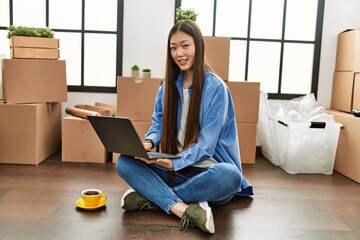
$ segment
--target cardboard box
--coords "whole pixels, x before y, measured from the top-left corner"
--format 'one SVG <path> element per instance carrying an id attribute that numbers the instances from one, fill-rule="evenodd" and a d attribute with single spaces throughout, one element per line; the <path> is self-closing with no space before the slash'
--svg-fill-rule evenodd
<path id="1" fill-rule="evenodd" d="M 255 123 L 237 123 L 237 128 L 239 141 L 240 149 L 241 163 L 244 164 L 255 164 L 256 156 L 256 146 L 257 124 Z"/>
<path id="2" fill-rule="evenodd" d="M 15 59 L 52 59 L 56 60 L 60 58 L 60 53 L 59 49 L 55 49 L 35 48 L 16 47 L 12 47 L 10 53 L 10 58 Z"/>
<path id="3" fill-rule="evenodd" d="M 0 104 L 0 163 L 18 164 L 37 165 L 59 150 L 61 146 L 61 103 L 40 103 L 36 104 Z"/>
<path id="4" fill-rule="evenodd" d="M 358 79 L 360 77 L 360 73 L 348 72 L 334 72 L 334 73 L 331 102 L 331 109 L 334 109 L 347 112 L 352 112 L 353 98 L 354 78 L 357 74 Z"/>
<path id="5" fill-rule="evenodd" d="M 76 117 L 71 116 L 63 118 L 62 123 L 62 161 L 67 162 L 82 162 L 101 163 L 105 163 L 109 155 L 99 138 L 95 131 L 88 120 Z"/>
<path id="6" fill-rule="evenodd" d="M 206 53 L 205 54 L 208 61 L 210 65 L 214 72 L 224 80 L 227 81 L 229 78 L 229 72 L 230 50 L 230 41 L 231 41 L 230 37 L 210 37 L 206 36 L 204 37 L 205 43 L 205 49 Z"/>
<path id="7" fill-rule="evenodd" d="M 233 100 L 235 109 L 236 121 L 239 123 L 257 123 L 258 121 L 259 110 L 260 88 L 260 83 L 254 82 L 226 82 L 229 88 L 232 95 Z"/>
<path id="8" fill-rule="evenodd" d="M 163 80 L 159 78 L 144 78 L 122 77 L 117 77 L 117 116 L 124 117 L 128 117 L 134 121 L 145 121 L 143 122 L 151 121 L 151 117 L 153 113 L 154 109 L 155 98 L 158 90 Z"/>
<path id="9" fill-rule="evenodd" d="M 29 103 L 52 102 L 67 102 L 67 96 L 66 68 L 64 60 L 45 60 L 23 59 L 3 59 L 2 63 L 3 81 L 3 90 L 5 102 L 10 104 L 17 103 Z"/>
<path id="10" fill-rule="evenodd" d="M 337 53 L 336 58 L 336 62 L 335 71 L 345 71 L 360 72 L 360 29 L 348 29 L 338 34 Z"/>
<path id="11" fill-rule="evenodd" d="M 355 109 L 359 110 L 360 108 L 360 73 L 357 73 L 355 76 L 354 81 L 353 98 L 353 104 L 352 108 Z"/>
<path id="12" fill-rule="evenodd" d="M 339 139 L 336 154 L 335 161 L 334 170 L 359 183 L 360 183 L 360 149 L 359 145 L 360 127 L 360 118 L 355 117 L 351 114 L 335 110 L 328 110 L 329 113 L 333 115 L 336 121 L 342 124 L 342 127 L 340 131 Z"/>
<path id="13" fill-rule="evenodd" d="M 18 36 L 12 36 L 10 39 L 10 47 L 19 47 L 38 48 L 42 48 L 55 49 L 59 48 L 59 39 L 51 38 L 36 37 Z"/>

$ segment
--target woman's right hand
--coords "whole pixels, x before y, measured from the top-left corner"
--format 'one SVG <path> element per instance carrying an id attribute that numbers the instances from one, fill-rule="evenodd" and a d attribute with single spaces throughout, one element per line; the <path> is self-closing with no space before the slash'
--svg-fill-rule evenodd
<path id="1" fill-rule="evenodd" d="M 143 142 L 143 145 L 146 151 L 149 151 L 147 152 L 151 151 L 152 147 L 152 143 L 150 142 Z"/>

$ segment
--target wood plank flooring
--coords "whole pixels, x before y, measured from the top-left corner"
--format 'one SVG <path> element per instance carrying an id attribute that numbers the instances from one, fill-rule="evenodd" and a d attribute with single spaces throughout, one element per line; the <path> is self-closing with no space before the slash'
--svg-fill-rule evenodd
<path id="1" fill-rule="evenodd" d="M 12 165 L 0 164 L 0 239 L 7 240 L 35 239 L 40 240 L 84 239 L 89 240 L 112 239 L 222 239 L 246 239 L 322 239 L 326 240 L 353 239 L 360 239 L 360 185 L 335 172 L 331 175 L 313 174 L 302 174 L 290 175 L 273 165 L 261 156 L 257 158 L 255 165 L 244 165 L 244 174 L 254 186 L 255 194 L 253 198 L 235 198 L 228 205 L 212 207 L 216 229 L 215 235 L 206 234 L 195 228 L 188 228 L 185 232 L 178 229 L 179 219 L 158 210 L 135 212 L 126 212 L 120 208 L 120 200 L 128 185 L 117 175 L 113 163 L 100 164 L 82 163 L 62 163 L 60 153 L 56 153 L 38 166 Z M 105 207 L 91 211 L 82 210 L 75 206 L 75 201 L 80 198 L 80 191 L 87 188 L 100 188 L 109 196 Z"/>

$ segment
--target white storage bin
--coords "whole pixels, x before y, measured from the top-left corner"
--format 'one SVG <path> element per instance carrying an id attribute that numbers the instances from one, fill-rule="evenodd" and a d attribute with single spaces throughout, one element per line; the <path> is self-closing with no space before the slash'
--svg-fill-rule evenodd
<path id="1" fill-rule="evenodd" d="M 277 158 L 277 164 L 289 174 L 304 173 L 313 173 L 332 174 L 334 165 L 335 157 L 341 124 L 334 122 L 335 123 L 316 122 L 294 123 L 284 122 L 271 116 L 271 124 L 273 128 L 275 141 L 275 146 Z"/>

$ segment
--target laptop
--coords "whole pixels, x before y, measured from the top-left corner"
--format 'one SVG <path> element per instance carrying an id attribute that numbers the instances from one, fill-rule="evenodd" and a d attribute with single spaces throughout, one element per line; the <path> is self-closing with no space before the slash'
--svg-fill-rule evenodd
<path id="1" fill-rule="evenodd" d="M 142 141 L 138 135 L 130 119 L 122 117 L 95 116 L 88 116 L 88 119 L 99 137 L 104 146 L 107 151 L 112 152 L 118 153 L 134 157 L 139 157 L 147 159 L 157 159 L 161 158 L 176 159 L 182 158 L 176 155 L 164 153 L 154 152 L 147 152 L 144 147 Z"/>

